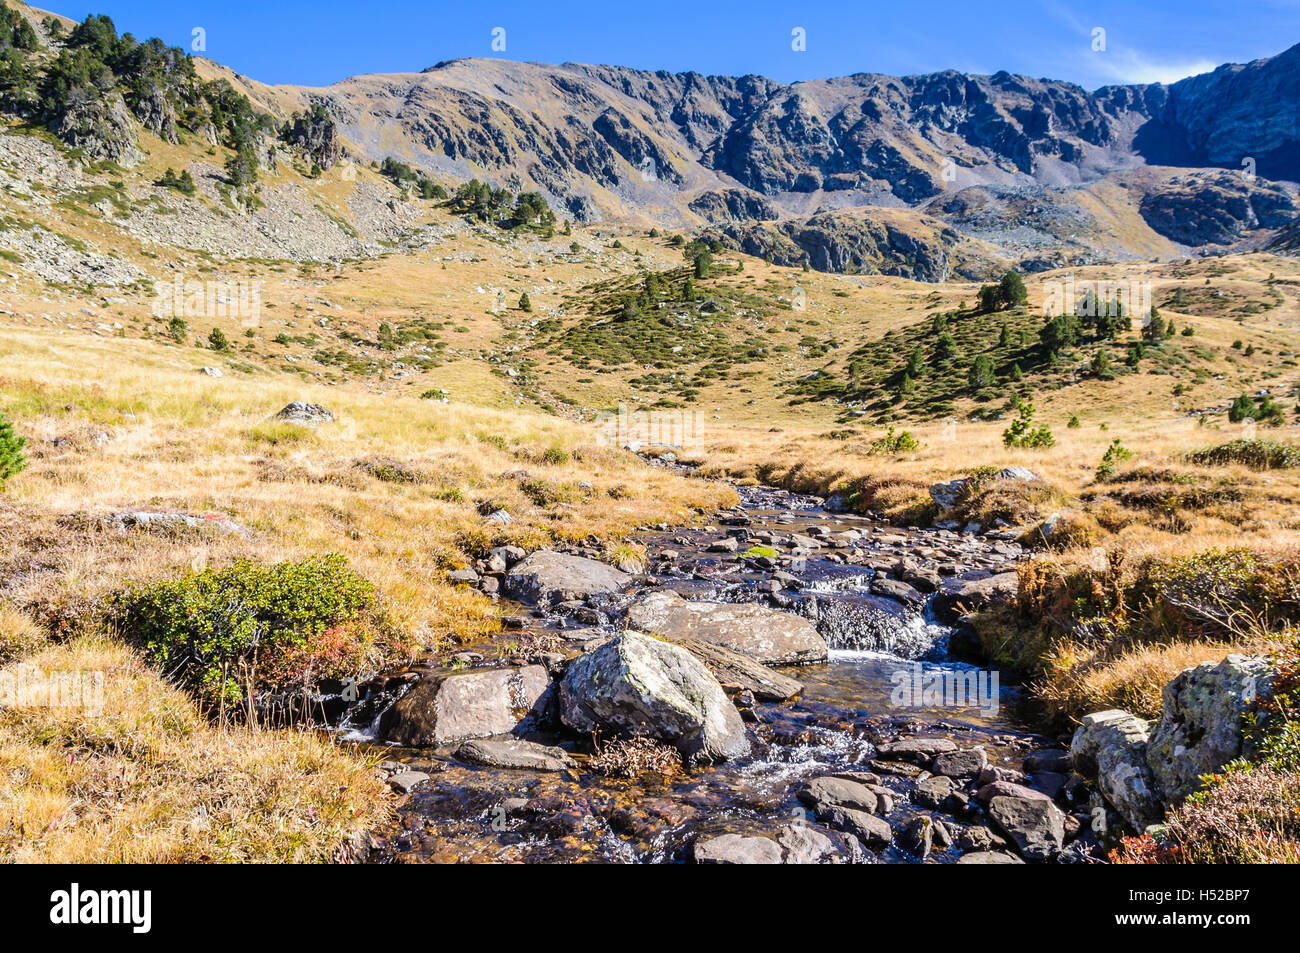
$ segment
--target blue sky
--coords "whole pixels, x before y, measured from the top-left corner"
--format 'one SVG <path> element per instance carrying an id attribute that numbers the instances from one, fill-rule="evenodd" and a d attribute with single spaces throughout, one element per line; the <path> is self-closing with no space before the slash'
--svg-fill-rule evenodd
<path id="1" fill-rule="evenodd" d="M 870 72 L 913 74 L 949 68 L 982 74 L 999 70 L 1073 81 L 1090 89 L 1110 83 L 1169 81 L 1218 66 L 1276 54 L 1300 41 L 1300 0 L 1154 0 L 1140 4 L 1110 0 L 1001 0 L 995 3 L 912 0 L 813 3 L 763 0 L 604 0 L 600 2 L 457 2 L 392 0 L 370 4 L 296 0 L 229 1 L 209 4 L 134 0 L 72 0 L 50 5 L 60 13 L 78 20 L 91 13 L 107 13 L 122 30 L 189 48 L 195 27 L 206 32 L 206 55 L 263 82 L 325 85 L 357 73 L 417 71 L 441 60 L 467 56 L 493 56 L 554 63 L 572 61 L 719 74 L 758 73 L 782 81 Z M 505 52 L 492 49 L 493 29 L 505 30 Z M 794 29 L 804 29 L 806 50 L 791 49 Z M 1094 30 L 1103 30 L 1104 49 L 1094 50 Z"/>

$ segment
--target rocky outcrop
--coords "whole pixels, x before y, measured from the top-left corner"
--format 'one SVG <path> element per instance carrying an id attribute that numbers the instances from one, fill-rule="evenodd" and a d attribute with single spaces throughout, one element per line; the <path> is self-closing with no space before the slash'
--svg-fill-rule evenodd
<path id="1" fill-rule="evenodd" d="M 1241 240 L 1247 232 L 1259 229 L 1283 229 L 1296 222 L 1300 215 L 1295 196 L 1284 187 L 1236 172 L 1208 172 L 1183 175 L 1162 183 L 1143 197 L 1140 204 L 1140 212 L 1148 224 L 1161 235 L 1188 246 L 1229 245 Z"/>
<path id="2" fill-rule="evenodd" d="M 546 550 L 539 550 L 516 564 L 502 580 L 502 590 L 507 596 L 529 604 L 551 604 L 564 601 L 585 599 L 591 596 L 619 591 L 631 582 L 631 576 L 597 560 Z"/>
<path id="3" fill-rule="evenodd" d="M 336 420 L 334 414 L 326 408 L 317 404 L 301 401 L 293 401 L 287 405 L 275 414 L 275 419 L 285 422 L 311 427 L 315 427 Z"/>
<path id="4" fill-rule="evenodd" d="M 1071 743 L 1071 755 L 1075 769 L 1086 778 L 1095 778 L 1099 789 L 1110 803 L 1134 829 L 1140 832 L 1163 818 L 1164 806 L 1147 762 L 1148 724 L 1144 721 L 1124 711 L 1110 710 L 1085 716 Z"/>
<path id="5" fill-rule="evenodd" d="M 77 88 L 68 93 L 66 107 L 49 124 L 50 131 L 72 148 L 81 150 L 87 158 L 96 161 L 112 161 L 127 168 L 138 164 L 144 157 L 136 142 L 132 117 L 119 92 L 87 88 Z"/>
<path id="6" fill-rule="evenodd" d="M 716 223 L 736 221 L 769 221 L 779 219 L 779 214 L 774 206 L 760 195 L 739 189 L 708 190 L 690 201 L 689 208 L 710 222 Z"/>
<path id="7" fill-rule="evenodd" d="M 339 162 L 343 154 L 343 145 L 337 123 L 321 106 L 302 114 L 296 114 L 287 125 L 283 137 L 287 142 L 301 150 L 305 157 L 323 170 L 328 170 Z"/>
<path id="8" fill-rule="evenodd" d="M 1249 753 L 1242 731 L 1245 718 L 1272 689 L 1273 666 L 1266 657 L 1230 655 L 1220 663 L 1206 662 L 1182 672 L 1165 686 L 1162 695 L 1162 712 L 1154 725 L 1147 743 L 1147 760 L 1158 787 L 1166 801 L 1177 802 L 1199 788 L 1201 776 L 1216 772 L 1229 762 Z"/>
<path id="9" fill-rule="evenodd" d="M 384 717 L 381 732 L 386 739 L 410 747 L 436 746 L 508 733 L 516 729 L 521 722 L 536 723 L 546 720 L 551 686 L 550 677 L 541 665 L 478 670 L 424 678 L 394 704 Z"/>
<path id="10" fill-rule="evenodd" d="M 751 603 L 736 604 L 686 600 L 672 591 L 659 591 L 643 596 L 629 608 L 628 627 L 672 639 L 684 636 L 719 645 L 748 656 L 765 665 L 788 665 L 824 661 L 828 654 L 826 642 L 809 622 L 800 616 Z"/>
<path id="11" fill-rule="evenodd" d="M 626 632 L 572 661 L 559 687 L 560 717 L 568 727 L 585 735 L 597 730 L 626 735 L 640 734 L 673 745 L 691 762 L 710 763 L 746 755 L 751 747 L 737 710 L 705 665 L 681 647 L 634 632 Z"/>
<path id="12" fill-rule="evenodd" d="M 1087 715 L 1073 737 L 1070 754 L 1075 770 L 1085 777 L 1094 779 L 1108 802 L 1138 831 L 1160 822 L 1167 808 L 1199 789 L 1201 776 L 1219 771 L 1227 763 L 1249 753 L 1243 730 L 1248 715 L 1271 690 L 1274 667 L 1267 657 L 1232 655 L 1220 662 L 1206 662 L 1182 672 L 1165 686 L 1162 696 L 1162 712 L 1152 725 L 1124 711 L 1112 710 Z"/>

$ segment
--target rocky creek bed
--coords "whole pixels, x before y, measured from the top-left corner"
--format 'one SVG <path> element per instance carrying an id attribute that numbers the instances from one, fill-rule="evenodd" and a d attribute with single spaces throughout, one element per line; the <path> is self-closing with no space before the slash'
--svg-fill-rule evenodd
<path id="1" fill-rule="evenodd" d="M 625 574 L 582 553 L 500 551 L 463 579 L 495 593 L 513 612 L 501 637 L 369 682 L 339 727 L 343 737 L 378 752 L 391 785 L 401 793 L 395 822 L 371 837 L 371 859 L 378 862 L 912 862 L 1007 863 L 1084 860 L 1098 845 L 1088 823 L 1090 786 L 1070 771 L 1066 747 L 1017 721 L 1018 690 L 1002 675 L 951 659 L 948 644 L 962 610 L 1006 594 L 1020 550 L 1008 534 L 899 529 L 867 516 L 828 513 L 820 499 L 766 488 L 740 488 L 741 505 L 713 516 L 713 525 L 685 530 L 663 526 L 641 535 L 647 562 Z M 593 769 L 593 752 L 626 734 L 645 734 L 680 751 L 683 767 L 613 778 Z"/>

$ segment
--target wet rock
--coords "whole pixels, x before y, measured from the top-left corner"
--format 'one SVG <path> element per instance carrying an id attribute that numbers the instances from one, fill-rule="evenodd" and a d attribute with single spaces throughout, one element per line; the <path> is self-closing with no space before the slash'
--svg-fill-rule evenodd
<path id="1" fill-rule="evenodd" d="M 562 749 L 511 737 L 472 740 L 460 746 L 455 753 L 457 757 L 469 763 L 508 769 L 525 769 L 543 771 L 560 771 L 577 767 L 576 762 Z"/>
<path id="2" fill-rule="evenodd" d="M 965 828 L 958 832 L 956 842 L 959 848 L 964 851 L 985 851 L 1004 846 L 1006 841 L 987 827 L 980 824 Z"/>
<path id="3" fill-rule="evenodd" d="M 978 788 L 975 793 L 975 798 L 979 803 L 988 804 L 994 797 L 1003 796 L 1030 799 L 1037 799 L 1050 800 L 1050 797 L 1043 793 L 1022 785 L 1006 781 L 995 781 Z"/>
<path id="4" fill-rule="evenodd" d="M 328 409 L 320 405 L 302 401 L 293 401 L 287 405 L 275 414 L 275 419 L 303 426 L 314 427 L 335 421 L 335 415 Z"/>
<path id="5" fill-rule="evenodd" d="M 931 651 L 941 632 L 940 628 L 927 626 L 915 607 L 909 608 L 896 600 L 868 593 L 847 591 L 802 593 L 793 604 L 801 614 L 812 622 L 830 647 L 836 648 L 887 652 L 908 659 L 919 658 Z"/>
<path id="6" fill-rule="evenodd" d="M 1074 768 L 1084 777 L 1096 779 L 1098 787 L 1112 806 L 1139 832 L 1163 819 L 1164 807 L 1155 785 L 1155 781 L 1147 761 L 1148 734 L 1146 722 L 1126 712 L 1114 709 L 1085 716 L 1072 740 L 1071 753 Z"/>
<path id="7" fill-rule="evenodd" d="M 1247 753 L 1242 731 L 1243 722 L 1261 699 L 1270 695 L 1274 668 L 1269 659 L 1263 656 L 1230 655 L 1220 662 L 1206 662 L 1182 672 L 1165 686 L 1162 696 L 1162 712 L 1152 728 L 1146 751 L 1147 762 L 1160 792 L 1167 802 L 1177 802 L 1200 788 L 1200 776 L 1218 772 L 1225 764 Z"/>
<path id="8" fill-rule="evenodd" d="M 877 758 L 883 760 L 896 760 L 924 766 L 928 765 L 935 755 L 956 751 L 957 745 L 948 739 L 911 738 L 877 746 Z"/>
<path id="9" fill-rule="evenodd" d="M 1031 752 L 1024 758 L 1023 765 L 1024 771 L 1033 774 L 1044 772 L 1063 774 L 1069 774 L 1073 768 L 1069 752 L 1062 749 L 1040 750 Z"/>
<path id="10" fill-rule="evenodd" d="M 931 602 L 931 606 L 936 618 L 945 624 L 955 625 L 964 613 L 979 611 L 1013 600 L 1019 592 L 1019 578 L 1017 572 L 1005 572 L 974 580 L 951 580 L 944 584 Z"/>
<path id="11" fill-rule="evenodd" d="M 529 665 L 449 674 L 424 678 L 393 705 L 385 717 L 382 733 L 388 740 L 410 747 L 434 746 L 511 732 L 523 720 L 537 721 L 544 719 L 550 696 L 551 679 L 543 666 Z"/>
<path id="12" fill-rule="evenodd" d="M 823 811 L 817 812 L 816 816 L 818 820 L 828 824 L 836 829 L 856 836 L 867 848 L 880 849 L 889 846 L 893 839 L 893 832 L 888 822 L 867 812 L 843 807 L 830 807 Z"/>
<path id="13" fill-rule="evenodd" d="M 751 748 L 739 715 L 712 673 L 686 649 L 630 630 L 573 660 L 560 686 L 560 713 L 565 725 L 584 734 L 600 729 L 643 734 L 676 746 L 692 762 L 716 762 L 748 754 Z"/>
<path id="14" fill-rule="evenodd" d="M 857 863 L 862 860 L 862 852 L 855 841 L 837 834 L 833 837 L 807 823 L 790 823 L 781 828 L 777 835 L 777 841 L 784 851 L 784 864 L 824 864 Z"/>
<path id="15" fill-rule="evenodd" d="M 739 604 L 686 600 L 673 591 L 657 591 L 641 597 L 629 608 L 628 623 L 630 628 L 671 638 L 686 636 L 726 647 L 768 665 L 787 665 L 823 661 L 829 656 L 826 642 L 806 619 L 794 614 L 750 603 Z"/>
<path id="16" fill-rule="evenodd" d="M 936 775 L 920 781 L 916 784 L 912 792 L 912 800 L 921 806 L 937 810 L 955 792 L 956 787 L 952 779 L 941 775 Z"/>
<path id="17" fill-rule="evenodd" d="M 1000 851 L 978 851 L 964 854 L 957 860 L 957 864 L 1023 864 L 1024 861 L 1012 854 Z"/>
<path id="18" fill-rule="evenodd" d="M 1064 814 L 1048 800 L 999 796 L 991 799 L 988 806 L 988 814 L 996 828 L 1014 844 L 1018 852 L 1026 859 L 1044 861 L 1052 859 L 1060 850 L 1064 842 Z"/>
<path id="19" fill-rule="evenodd" d="M 813 808 L 815 812 L 820 813 L 835 807 L 845 807 L 870 813 L 876 813 L 878 808 L 878 798 L 873 792 L 864 786 L 855 782 L 832 777 L 822 777 L 811 780 L 799 793 L 799 800 Z"/>
<path id="20" fill-rule="evenodd" d="M 706 551 L 712 553 L 736 553 L 739 548 L 739 541 L 733 537 L 727 537 L 712 542 L 708 545 Z"/>
<path id="21" fill-rule="evenodd" d="M 897 840 L 898 846 L 923 860 L 931 853 L 935 832 L 937 826 L 929 816 L 919 816 L 906 825 Z"/>
<path id="22" fill-rule="evenodd" d="M 870 584 L 870 591 L 877 595 L 911 605 L 918 605 L 924 601 L 924 596 L 916 588 L 903 581 L 882 576 L 872 580 Z"/>
<path id="23" fill-rule="evenodd" d="M 505 595 L 528 604 L 551 604 L 568 600 L 584 599 L 594 595 L 620 591 L 631 582 L 632 576 L 597 560 L 541 549 L 520 561 L 502 579 L 502 590 Z"/>
<path id="24" fill-rule="evenodd" d="M 742 691 L 751 693 L 755 699 L 775 702 L 786 701 L 802 693 L 804 688 L 801 682 L 772 670 L 748 656 L 725 647 L 690 636 L 665 637 L 688 650 L 703 663 L 720 683 L 735 683 Z"/>
<path id="25" fill-rule="evenodd" d="M 403 769 L 389 777 L 388 782 L 392 789 L 403 794 L 409 793 L 421 784 L 429 780 L 431 776 L 424 772 Z"/>
<path id="26" fill-rule="evenodd" d="M 986 765 L 980 772 L 977 778 L 977 786 L 982 787 L 997 781 L 1009 782 L 1015 784 L 1024 784 L 1027 780 L 1023 772 L 1002 766 Z"/>
<path id="27" fill-rule="evenodd" d="M 781 864 L 783 859 L 782 847 L 774 840 L 761 836 L 743 836 L 735 834 L 725 834 L 696 842 L 693 852 L 696 863 L 703 864 Z"/>
<path id="28" fill-rule="evenodd" d="M 935 774 L 955 778 L 975 777 L 984 769 L 987 759 L 986 752 L 981 748 L 969 749 L 938 753 L 934 758 L 930 768 Z"/>

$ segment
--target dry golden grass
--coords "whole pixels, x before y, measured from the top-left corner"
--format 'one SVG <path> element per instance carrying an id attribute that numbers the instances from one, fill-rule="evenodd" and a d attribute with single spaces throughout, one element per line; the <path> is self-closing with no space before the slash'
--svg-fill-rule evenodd
<path id="1" fill-rule="evenodd" d="M 390 795 L 369 765 L 314 734 L 218 727 L 198 714 L 192 702 L 124 647 L 104 638 L 86 637 L 32 654 L 24 663 L 43 672 L 103 672 L 103 708 L 99 714 L 69 707 L 0 707 L 0 860 L 14 862 L 91 863 L 250 862 L 317 862 L 335 859 L 351 839 L 379 823 L 389 811 Z"/>
<path id="2" fill-rule="evenodd" d="M 1085 713 L 1115 708 L 1125 710 L 1144 718 L 1155 718 L 1161 710 L 1161 693 L 1165 685 L 1181 671 L 1207 661 L 1217 661 L 1233 653 L 1251 654 L 1268 648 L 1265 640 L 1184 642 L 1126 647 L 1112 654 L 1104 650 L 1099 651 L 1068 639 L 1051 645 L 1045 664 L 1046 672 L 1035 686 L 1034 693 L 1044 704 L 1050 716 L 1060 719 L 1077 718 Z"/>

